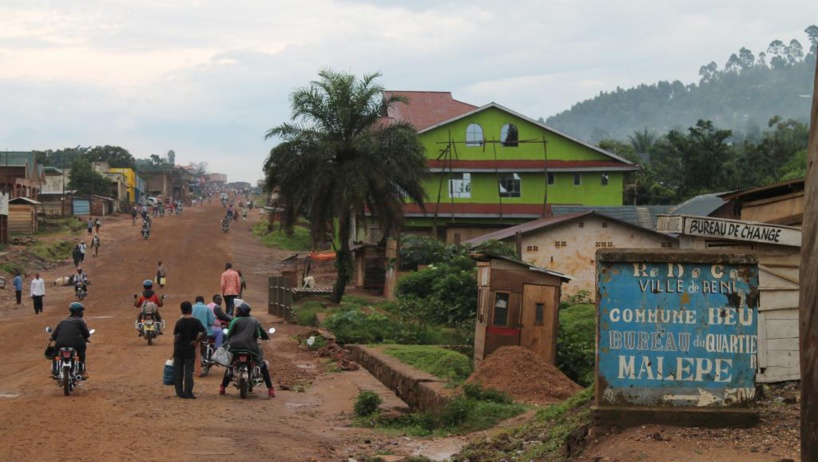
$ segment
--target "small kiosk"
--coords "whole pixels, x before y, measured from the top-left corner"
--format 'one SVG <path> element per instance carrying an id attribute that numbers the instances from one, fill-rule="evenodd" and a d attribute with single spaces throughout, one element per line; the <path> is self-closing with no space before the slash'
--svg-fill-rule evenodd
<path id="1" fill-rule="evenodd" d="M 558 326 L 558 314 L 562 283 L 571 281 L 570 276 L 509 258 L 481 253 L 473 255 L 478 261 L 478 299 L 474 353 L 475 367 L 494 351 L 504 346 L 520 346 L 534 352 L 551 364 L 555 363 Z"/>

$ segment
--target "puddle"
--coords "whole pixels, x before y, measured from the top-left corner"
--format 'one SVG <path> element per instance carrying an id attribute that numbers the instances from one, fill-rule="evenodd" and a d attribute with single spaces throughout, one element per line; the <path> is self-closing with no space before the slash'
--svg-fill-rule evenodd
<path id="1" fill-rule="evenodd" d="M 114 316 L 110 315 L 105 315 L 101 316 L 91 316 L 87 318 L 89 319 L 107 319 L 114 318 Z"/>
<path id="2" fill-rule="evenodd" d="M 284 404 L 286 404 L 286 406 L 299 408 L 302 407 L 307 407 L 314 406 L 317 404 L 309 403 L 295 403 L 289 402 Z"/>
<path id="3" fill-rule="evenodd" d="M 314 369 L 316 365 L 312 364 L 296 364 L 296 367 L 302 369 Z"/>

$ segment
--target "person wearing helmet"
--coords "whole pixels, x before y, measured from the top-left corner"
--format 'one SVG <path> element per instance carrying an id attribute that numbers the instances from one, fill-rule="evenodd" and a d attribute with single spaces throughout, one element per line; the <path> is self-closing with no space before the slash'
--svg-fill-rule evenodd
<path id="1" fill-rule="evenodd" d="M 251 308 L 249 304 L 240 299 L 235 299 L 236 317 L 231 321 L 227 335 L 227 340 L 231 353 L 239 350 L 252 352 L 257 358 L 261 368 L 262 376 L 267 387 L 269 397 L 275 397 L 275 393 L 267 364 L 263 356 L 263 352 L 258 343 L 258 339 L 269 340 L 269 335 L 262 327 L 258 320 L 250 316 Z M 227 368 L 222 382 L 219 389 L 219 394 L 223 396 L 232 378 L 231 369 Z"/>
<path id="2" fill-rule="evenodd" d="M 82 374 L 85 378 L 89 377 L 85 371 L 86 357 L 86 345 L 89 340 L 91 334 L 83 318 L 84 306 L 78 302 L 74 302 L 69 305 L 69 317 L 58 324 L 51 334 L 51 338 L 55 343 L 56 348 L 70 347 L 75 349 L 82 364 Z"/>
<path id="3" fill-rule="evenodd" d="M 160 314 L 158 308 L 163 306 L 163 297 L 160 297 L 153 289 L 153 281 L 147 278 L 143 283 L 143 290 L 142 294 L 138 296 L 134 296 L 135 300 L 134 307 L 141 308 L 137 317 L 137 323 L 141 323 L 142 319 L 146 303 L 151 302 L 155 304 L 156 308 L 154 311 L 155 318 L 161 327 L 162 319 Z M 162 335 L 161 328 L 158 333 Z"/>

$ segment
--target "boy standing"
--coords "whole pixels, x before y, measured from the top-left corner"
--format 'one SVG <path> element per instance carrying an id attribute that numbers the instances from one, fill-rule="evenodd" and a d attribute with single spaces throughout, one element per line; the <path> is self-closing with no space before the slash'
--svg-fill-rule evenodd
<path id="1" fill-rule="evenodd" d="M 174 384 L 177 397 L 184 399 L 197 399 L 193 393 L 193 377 L 195 358 L 195 353 L 200 341 L 207 335 L 207 331 L 200 321 L 192 316 L 192 304 L 188 301 L 184 301 L 180 305 L 182 316 L 177 322 L 174 329 Z"/>

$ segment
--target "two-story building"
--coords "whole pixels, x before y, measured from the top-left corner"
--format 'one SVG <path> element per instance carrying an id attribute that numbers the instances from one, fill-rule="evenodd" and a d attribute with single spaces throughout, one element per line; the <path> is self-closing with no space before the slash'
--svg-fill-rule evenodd
<path id="1" fill-rule="evenodd" d="M 42 185 L 45 181 L 44 169 L 42 165 L 38 163 L 33 152 L 12 152 L 6 151 L 0 153 L 0 190 L 9 194 L 9 200 L 18 197 L 22 197 L 34 200 L 38 200 L 38 196 Z"/>
<path id="2" fill-rule="evenodd" d="M 404 209 L 406 231 L 428 233 L 450 242 L 469 239 L 484 234 L 494 228 L 502 228 L 551 215 L 552 205 L 616 206 L 622 204 L 626 173 L 638 170 L 638 166 L 609 152 L 554 130 L 535 120 L 495 103 L 479 107 L 453 99 L 450 92 L 388 91 L 385 96 L 398 95 L 406 98 L 408 102 L 393 105 L 386 116 L 392 121 L 406 121 L 414 126 L 425 149 L 430 174 L 424 184 L 427 196 L 425 212 L 415 203 L 406 204 Z"/>

